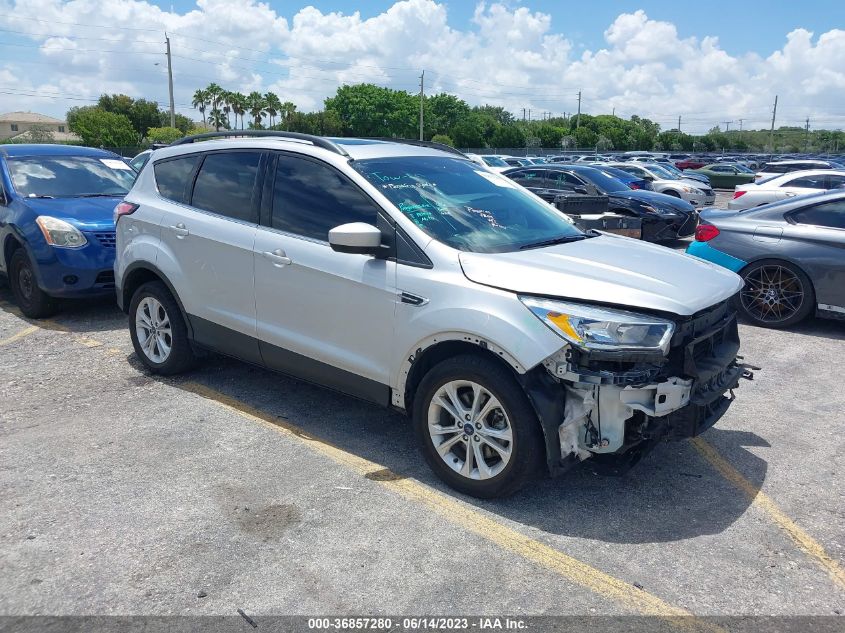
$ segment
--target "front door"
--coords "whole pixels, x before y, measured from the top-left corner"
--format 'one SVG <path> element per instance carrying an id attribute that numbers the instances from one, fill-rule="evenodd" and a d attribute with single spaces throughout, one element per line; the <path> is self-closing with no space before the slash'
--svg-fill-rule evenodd
<path id="1" fill-rule="evenodd" d="M 255 242 L 255 278 L 258 333 L 262 357 L 268 366 L 295 376 L 382 404 L 388 404 L 395 307 L 397 300 L 395 262 L 364 255 L 337 253 L 328 244 L 328 230 L 343 223 L 360 222 L 381 226 L 378 207 L 352 182 L 332 167 L 315 159 L 280 153 L 276 157 L 269 218 L 258 230 Z"/>

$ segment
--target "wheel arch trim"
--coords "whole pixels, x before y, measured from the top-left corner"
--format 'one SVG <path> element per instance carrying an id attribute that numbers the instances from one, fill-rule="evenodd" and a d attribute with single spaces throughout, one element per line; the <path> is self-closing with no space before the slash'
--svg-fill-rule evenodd
<path id="1" fill-rule="evenodd" d="M 150 273 L 156 277 L 166 286 L 176 302 L 178 306 L 186 326 L 189 338 L 193 340 L 194 336 L 190 320 L 183 304 L 174 286 L 164 273 L 152 263 L 144 261 L 136 261 L 127 266 L 121 279 L 120 290 L 117 294 L 117 301 L 119 306 L 124 312 L 128 314 L 129 306 L 131 299 L 127 282 L 133 275 L 142 272 Z"/>

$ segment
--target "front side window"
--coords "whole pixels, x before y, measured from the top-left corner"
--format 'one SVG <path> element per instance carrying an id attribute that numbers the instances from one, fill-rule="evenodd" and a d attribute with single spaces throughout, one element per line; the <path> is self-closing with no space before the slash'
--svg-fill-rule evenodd
<path id="1" fill-rule="evenodd" d="M 123 160 L 116 158 L 103 158 L 84 156 L 32 156 L 6 158 L 14 189 L 23 197 L 51 197 L 55 198 L 74 197 L 122 196 L 129 192 L 135 178 L 135 173 Z"/>
<path id="2" fill-rule="evenodd" d="M 253 151 L 240 151 L 238 152 L 223 152 L 207 154 L 203 161 L 194 184 L 191 206 L 216 213 L 234 219 L 254 223 L 258 222 L 258 210 L 253 204 L 253 195 L 261 153 Z"/>
<path id="3" fill-rule="evenodd" d="M 825 185 L 825 189 L 831 189 L 840 188 L 845 186 L 845 175 L 840 175 L 832 174 L 827 177 Z"/>
<path id="4" fill-rule="evenodd" d="M 352 165 L 393 203 L 395 207 L 429 236 L 455 249 L 473 252 L 508 252 L 539 245 L 544 242 L 582 239 L 585 235 L 560 213 L 505 177 L 485 171 L 469 161 L 448 157 L 395 157 L 355 161 Z"/>
<path id="5" fill-rule="evenodd" d="M 491 156 L 483 156 L 482 159 L 488 166 L 495 167 L 506 167 L 509 165 L 502 159 L 497 157 Z"/>
<path id="6" fill-rule="evenodd" d="M 156 162 L 154 166 L 154 173 L 158 192 L 163 197 L 176 202 L 186 202 L 191 180 L 196 166 L 200 158 L 200 154 L 191 154 L 177 158 Z"/>
<path id="7" fill-rule="evenodd" d="M 530 187 L 541 188 L 545 186 L 542 172 L 533 170 L 527 170 L 508 174 L 508 177 L 525 187 Z"/>
<path id="8" fill-rule="evenodd" d="M 361 222 L 377 226 L 378 209 L 374 203 L 368 198 L 350 181 L 330 166 L 307 159 L 279 154 L 277 162 L 272 210 L 272 227 L 293 234 L 327 242 L 330 229 L 346 223 Z"/>
<path id="9" fill-rule="evenodd" d="M 820 204 L 799 211 L 791 216 L 794 221 L 800 224 L 804 224 L 832 228 L 845 229 L 845 200 L 838 200 Z"/>

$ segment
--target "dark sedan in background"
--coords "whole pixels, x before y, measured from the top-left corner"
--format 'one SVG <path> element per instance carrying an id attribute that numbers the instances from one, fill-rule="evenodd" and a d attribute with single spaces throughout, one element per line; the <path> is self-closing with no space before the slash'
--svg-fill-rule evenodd
<path id="1" fill-rule="evenodd" d="M 642 222 L 642 240 L 655 242 L 693 235 L 697 221 L 697 213 L 692 205 L 678 198 L 640 189 L 632 189 L 620 180 L 605 173 L 602 167 L 565 164 L 557 164 L 505 170 L 503 174 L 527 188 L 545 200 L 552 202 L 561 194 L 608 195 L 608 212 L 639 218 Z"/>
<path id="2" fill-rule="evenodd" d="M 801 321 L 813 312 L 826 318 L 845 319 L 845 192 L 815 194 L 769 204 L 743 211 L 706 210 L 701 213 L 701 223 L 696 231 L 696 241 L 690 244 L 687 253 L 712 262 L 738 273 L 745 279 L 745 285 L 738 298 L 738 308 L 748 321 L 756 325 L 775 328 L 788 327 Z"/>

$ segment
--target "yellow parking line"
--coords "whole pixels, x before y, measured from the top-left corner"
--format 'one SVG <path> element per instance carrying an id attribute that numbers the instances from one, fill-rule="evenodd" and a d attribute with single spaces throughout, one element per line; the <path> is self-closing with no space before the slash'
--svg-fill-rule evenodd
<path id="1" fill-rule="evenodd" d="M 716 449 L 702 438 L 698 437 L 692 440 L 694 446 L 704 458 L 727 480 L 732 483 L 748 496 L 755 506 L 767 514 L 779 527 L 783 529 L 796 544 L 802 550 L 822 566 L 836 584 L 841 588 L 845 589 L 845 572 L 838 562 L 831 557 L 819 543 L 793 521 L 772 501 L 770 497 L 756 487 L 719 454 Z"/>
<path id="2" fill-rule="evenodd" d="M 287 420 L 274 417 L 236 399 L 194 382 L 181 384 L 181 388 L 212 401 L 244 418 L 257 422 L 273 430 L 305 442 L 315 451 L 361 475 L 371 475 L 370 479 L 412 501 L 421 503 L 447 520 L 572 582 L 603 596 L 613 599 L 628 608 L 642 614 L 662 617 L 680 628 L 697 631 L 725 631 L 721 627 L 697 618 L 688 611 L 674 606 L 647 592 L 607 574 L 492 519 L 419 482 L 397 475 L 379 464 L 350 453 L 319 438 L 312 436 Z"/>
<path id="3" fill-rule="evenodd" d="M 14 342 L 27 336 L 39 330 L 38 326 L 31 326 L 26 328 L 7 338 L 0 340 L 0 346 L 4 346 Z"/>

